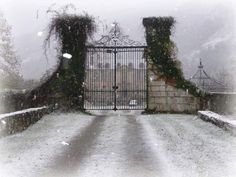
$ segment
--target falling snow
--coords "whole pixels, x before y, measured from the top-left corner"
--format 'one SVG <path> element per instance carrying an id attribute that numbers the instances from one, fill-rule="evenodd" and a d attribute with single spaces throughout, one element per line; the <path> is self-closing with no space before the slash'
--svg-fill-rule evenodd
<path id="1" fill-rule="evenodd" d="M 42 33 L 44 32 L 40 31 L 36 34 L 40 37 L 44 34 Z"/>
<path id="2" fill-rule="evenodd" d="M 72 57 L 72 55 L 67 53 L 65 53 L 64 52 L 63 57 L 67 59 L 71 59 Z"/>

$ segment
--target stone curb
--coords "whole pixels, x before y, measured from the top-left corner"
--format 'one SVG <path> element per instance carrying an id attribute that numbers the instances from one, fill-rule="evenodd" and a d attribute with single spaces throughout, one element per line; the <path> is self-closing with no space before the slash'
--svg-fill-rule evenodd
<path id="1" fill-rule="evenodd" d="M 220 115 L 216 113 L 209 111 L 198 111 L 198 118 L 202 119 L 203 121 L 210 122 L 215 125 L 227 131 L 229 131 L 234 135 L 236 135 L 236 127 L 235 125 L 230 123 L 231 122 L 227 122 L 227 120 L 224 120 L 223 116 Z"/>
<path id="2" fill-rule="evenodd" d="M 0 137 L 6 136 L 12 134 L 19 132 L 20 132 L 26 129 L 31 125 L 35 123 L 39 120 L 46 114 L 50 113 L 51 111 L 52 110 L 48 107 L 43 107 L 41 108 L 33 108 L 28 111 L 28 109 L 20 111 L 14 113 L 10 113 L 3 116 L 0 120 Z"/>

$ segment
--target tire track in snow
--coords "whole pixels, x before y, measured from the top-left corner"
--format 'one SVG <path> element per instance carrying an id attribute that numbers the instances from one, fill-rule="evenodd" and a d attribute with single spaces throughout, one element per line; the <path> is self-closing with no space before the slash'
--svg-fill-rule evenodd
<path id="1" fill-rule="evenodd" d="M 137 121 L 135 116 L 127 116 L 120 116 L 108 117 L 103 123 L 103 129 L 97 138 L 96 144 L 91 152 L 91 156 L 85 159 L 83 164 L 81 164 L 82 171 L 76 175 L 78 176 L 89 177 L 101 177 L 105 176 L 114 177 L 144 177 L 142 176 L 155 177 L 159 176 L 162 177 L 171 177 L 170 173 L 166 169 L 163 165 L 163 159 L 159 157 L 163 155 L 161 154 L 155 155 L 156 151 L 154 153 L 152 147 L 153 144 L 149 142 L 142 125 Z"/>
<path id="2" fill-rule="evenodd" d="M 105 116 L 96 116 L 88 126 L 84 127 L 82 131 L 77 134 L 76 136 L 72 137 L 70 141 L 68 141 L 69 146 L 62 152 L 55 157 L 49 164 L 46 171 L 39 175 L 42 176 L 59 177 L 74 176 L 74 174 L 78 174 L 81 169 L 80 168 L 81 165 L 85 159 L 88 159 L 96 144 L 96 140 L 101 132 L 103 127 L 103 124 L 106 118 Z"/>
<path id="3" fill-rule="evenodd" d="M 125 159 L 126 159 L 122 165 L 123 173 L 123 175 L 127 177 L 132 176 L 138 177 L 149 176 L 149 177 L 156 176 L 163 176 L 164 171 L 163 171 L 161 159 L 153 154 L 152 147 L 151 148 L 152 144 L 151 145 L 149 141 L 147 141 L 148 137 L 144 136 L 146 135 L 143 129 L 143 126 L 138 122 L 136 117 L 134 116 L 126 116 L 126 121 L 127 121 L 125 133 L 123 137 L 123 147 L 124 155 Z"/>
<path id="4" fill-rule="evenodd" d="M 165 126 L 161 120 L 160 122 L 160 119 L 157 120 L 158 124 L 159 125 L 155 127 L 155 130 L 152 126 L 148 120 L 147 122 L 147 117 L 143 116 L 140 116 L 138 120 L 144 131 L 144 136 L 150 147 L 150 151 L 152 155 L 153 158 L 158 159 L 159 159 L 161 168 L 162 169 L 162 173 L 159 175 L 157 176 L 164 177 L 180 177 L 184 176 L 182 174 L 172 162 L 168 155 L 169 155 L 166 150 L 165 148 L 166 148 L 164 141 L 164 138 L 168 136 L 162 137 L 163 133 L 163 129 L 165 129 Z"/>
<path id="5" fill-rule="evenodd" d="M 123 164 L 126 160 L 124 156 L 123 150 L 123 146 L 122 137 L 124 136 L 126 125 L 125 117 L 115 115 L 117 116 L 109 116 L 103 124 L 103 129 L 98 138 L 97 137 L 97 142 L 92 153 L 91 154 L 90 158 L 85 160 L 85 162 L 82 167 L 83 169 L 81 173 L 77 175 L 83 177 L 124 177 L 122 168 L 121 164 Z"/>

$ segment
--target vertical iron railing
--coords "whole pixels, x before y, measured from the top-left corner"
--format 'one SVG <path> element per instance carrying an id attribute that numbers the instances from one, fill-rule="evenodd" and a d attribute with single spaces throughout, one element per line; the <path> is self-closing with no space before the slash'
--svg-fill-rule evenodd
<path id="1" fill-rule="evenodd" d="M 117 64 L 116 66 L 117 60 L 117 51 L 115 47 L 114 49 L 114 87 L 113 85 L 114 93 L 114 109 L 116 112 L 117 108 L 117 90 L 118 88 L 116 80 L 117 81 L 116 79 L 118 77 L 116 76 L 117 72 L 116 70 Z"/>

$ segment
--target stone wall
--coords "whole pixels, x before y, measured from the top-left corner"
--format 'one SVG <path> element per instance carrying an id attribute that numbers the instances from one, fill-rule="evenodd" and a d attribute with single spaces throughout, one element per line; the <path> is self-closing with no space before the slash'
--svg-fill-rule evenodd
<path id="1" fill-rule="evenodd" d="M 19 111 L 15 112 L 8 113 L 4 114 L 0 114 L 0 138 L 4 136 L 20 132 L 26 129 L 42 118 L 43 115 L 48 114 L 53 111 L 53 109 L 48 107 L 40 107 L 38 108 L 32 108 Z"/>
<path id="2" fill-rule="evenodd" d="M 196 113 L 200 108 L 200 98 L 195 97 L 184 90 L 175 88 L 174 86 L 163 79 L 157 77 L 154 73 L 150 73 L 149 75 L 148 88 L 149 93 L 148 102 L 148 109 L 151 111 L 160 112 L 181 113 Z"/>

